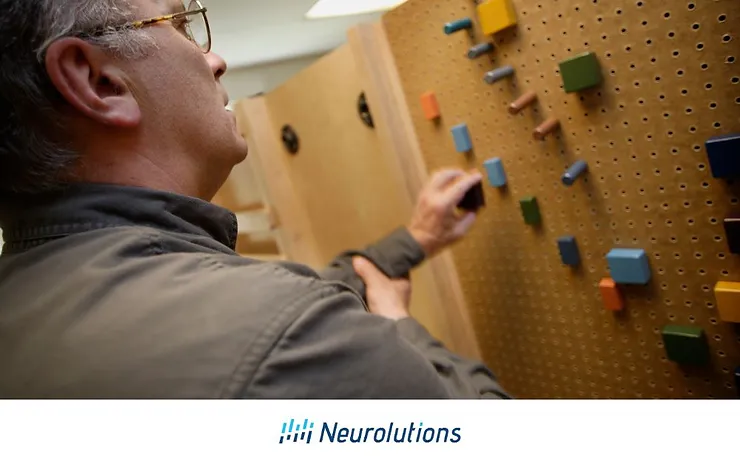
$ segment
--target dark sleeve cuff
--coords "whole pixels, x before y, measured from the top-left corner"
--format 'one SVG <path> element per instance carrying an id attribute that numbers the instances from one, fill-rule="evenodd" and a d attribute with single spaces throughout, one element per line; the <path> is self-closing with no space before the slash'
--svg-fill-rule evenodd
<path id="1" fill-rule="evenodd" d="M 382 272 L 390 278 L 407 278 L 411 270 L 423 262 L 426 256 L 422 248 L 405 227 L 400 227 L 384 238 L 362 250 L 348 250 L 338 256 L 324 269 L 320 273 L 324 279 L 341 281 L 349 285 L 365 298 L 365 287 L 363 282 L 355 273 L 352 264 L 352 257 L 361 256 L 369 260 Z"/>
<path id="2" fill-rule="evenodd" d="M 406 277 L 412 269 L 422 263 L 425 258 L 425 254 L 419 243 L 410 234 L 407 228 L 403 227 L 397 229 L 387 236 L 364 250 L 356 254 L 362 255 L 374 263 L 383 272 L 390 278 Z"/>

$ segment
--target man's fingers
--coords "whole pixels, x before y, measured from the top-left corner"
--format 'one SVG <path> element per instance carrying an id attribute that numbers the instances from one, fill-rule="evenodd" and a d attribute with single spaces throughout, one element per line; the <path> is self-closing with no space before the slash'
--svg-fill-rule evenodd
<path id="1" fill-rule="evenodd" d="M 375 267 L 375 265 L 366 259 L 360 256 L 355 256 L 352 260 L 354 271 L 365 281 L 366 285 L 370 285 L 371 282 L 375 282 L 379 279 L 383 279 L 384 274 Z"/>
<path id="2" fill-rule="evenodd" d="M 471 212 L 464 215 L 461 220 L 457 223 L 454 229 L 454 235 L 457 237 L 462 237 L 467 233 L 474 223 L 476 219 L 476 214 Z"/>
<path id="3" fill-rule="evenodd" d="M 447 201 L 457 205 L 471 188 L 482 181 L 482 175 L 478 172 L 474 172 L 458 179 L 444 194 Z"/>
<path id="4" fill-rule="evenodd" d="M 453 181 L 466 173 L 462 170 L 458 169 L 446 169 L 435 172 L 429 182 L 429 186 L 434 190 L 441 190 Z"/>

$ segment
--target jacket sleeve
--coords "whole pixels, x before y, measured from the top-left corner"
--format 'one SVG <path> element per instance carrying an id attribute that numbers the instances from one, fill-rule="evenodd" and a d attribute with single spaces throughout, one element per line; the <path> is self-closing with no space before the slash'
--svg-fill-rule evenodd
<path id="1" fill-rule="evenodd" d="M 493 373 L 481 362 L 461 357 L 451 352 L 438 340 L 433 337 L 426 328 L 413 318 L 410 317 L 396 322 L 397 328 L 401 336 L 420 351 L 428 362 L 432 364 L 438 374 L 449 390 L 455 392 L 457 396 L 466 397 L 475 397 L 497 399 L 511 399 L 510 395 L 500 386 Z"/>
<path id="2" fill-rule="evenodd" d="M 355 273 L 352 264 L 352 258 L 357 255 L 362 256 L 374 263 L 376 267 L 390 278 L 406 278 L 412 269 L 422 263 L 425 258 L 425 254 L 422 248 L 405 227 L 399 227 L 381 240 L 361 250 L 348 250 L 339 255 L 325 268 L 318 273 L 325 280 L 339 281 L 349 286 L 364 298 L 366 298 L 365 285 L 361 278 Z"/>
<path id="3" fill-rule="evenodd" d="M 354 292 L 347 290 L 337 290 L 338 285 L 324 285 L 309 298 L 296 303 L 298 316 L 287 328 L 260 364 L 244 392 L 246 398 L 346 399 L 432 399 L 455 398 L 507 398 L 489 370 L 480 364 L 462 359 L 448 352 L 419 326 L 415 326 L 411 321 L 396 322 L 368 313 L 365 306 Z"/>

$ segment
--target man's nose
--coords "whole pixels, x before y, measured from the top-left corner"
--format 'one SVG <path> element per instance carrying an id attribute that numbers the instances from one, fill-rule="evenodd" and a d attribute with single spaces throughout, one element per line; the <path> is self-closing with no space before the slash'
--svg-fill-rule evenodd
<path id="1" fill-rule="evenodd" d="M 227 70 L 227 65 L 224 59 L 219 55 L 213 52 L 209 52 L 206 56 L 207 61 L 211 68 L 216 79 L 219 79 Z"/>

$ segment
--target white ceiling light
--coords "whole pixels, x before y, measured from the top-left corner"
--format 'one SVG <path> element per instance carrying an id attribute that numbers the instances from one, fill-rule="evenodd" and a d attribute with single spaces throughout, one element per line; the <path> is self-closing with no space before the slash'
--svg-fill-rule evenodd
<path id="1" fill-rule="evenodd" d="M 407 0 L 318 0 L 314 6 L 310 9 L 306 15 L 307 18 L 312 19 L 326 18 L 343 16 L 356 15 L 381 11 L 389 10 L 405 2 Z"/>

